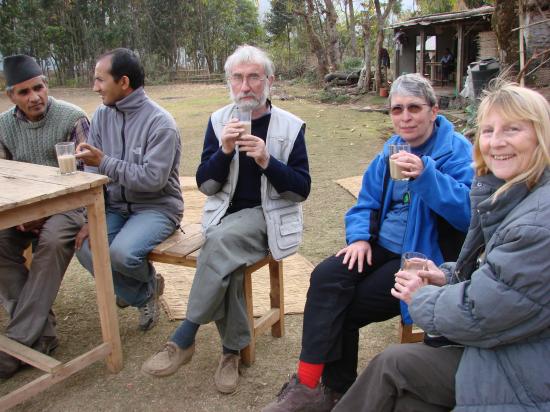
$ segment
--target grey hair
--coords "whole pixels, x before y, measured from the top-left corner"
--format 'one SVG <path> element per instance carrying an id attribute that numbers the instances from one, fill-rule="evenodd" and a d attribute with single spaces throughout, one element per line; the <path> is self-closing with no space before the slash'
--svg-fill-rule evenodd
<path id="1" fill-rule="evenodd" d="M 6 86 L 5 91 L 9 94 L 11 94 L 13 91 L 14 85 L 10 86 Z M 46 86 L 48 85 L 48 80 L 46 76 L 44 75 L 40 75 L 41 78 Z"/>
<path id="2" fill-rule="evenodd" d="M 434 89 L 428 80 L 422 76 L 416 73 L 411 74 L 405 74 L 398 77 L 393 83 L 390 90 L 389 97 L 390 104 L 393 96 L 406 96 L 419 97 L 425 100 L 432 107 L 437 104 L 437 100 Z"/>
<path id="3" fill-rule="evenodd" d="M 263 65 L 265 74 L 268 78 L 274 74 L 275 68 L 272 61 L 264 51 L 256 47 L 245 44 L 238 47 L 233 54 L 228 57 L 225 63 L 224 67 L 226 78 L 230 77 L 234 66 L 244 63 L 255 63 Z"/>

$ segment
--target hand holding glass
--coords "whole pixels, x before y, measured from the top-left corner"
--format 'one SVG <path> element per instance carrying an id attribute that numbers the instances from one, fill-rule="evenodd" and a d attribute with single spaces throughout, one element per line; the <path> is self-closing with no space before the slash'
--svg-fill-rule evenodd
<path id="1" fill-rule="evenodd" d="M 396 180 L 400 180 L 405 181 L 410 179 L 402 174 L 402 170 L 395 162 L 391 157 L 392 155 L 403 151 L 410 153 L 411 151 L 410 145 L 406 144 L 393 144 L 389 146 L 390 156 L 389 163 L 391 179 Z"/>
<path id="2" fill-rule="evenodd" d="M 416 252 L 407 252 L 402 255 L 401 260 L 401 270 L 417 275 L 419 270 L 428 270 L 428 259 L 424 254 Z M 424 283 L 427 282 L 423 279 Z"/>

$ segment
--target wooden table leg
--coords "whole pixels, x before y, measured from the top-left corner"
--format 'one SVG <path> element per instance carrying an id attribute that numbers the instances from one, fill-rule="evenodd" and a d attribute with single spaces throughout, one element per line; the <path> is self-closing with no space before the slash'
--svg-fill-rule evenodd
<path id="1" fill-rule="evenodd" d="M 90 244 L 92 253 L 97 299 L 103 339 L 103 341 L 110 344 L 112 348 L 112 352 L 106 359 L 107 367 L 111 372 L 116 373 L 122 369 L 123 364 L 122 351 L 119 331 L 118 318 L 115 305 L 114 292 L 109 251 L 107 240 L 107 235 L 104 204 L 103 191 L 102 187 L 98 187 L 96 190 L 95 202 L 87 206 Z"/>

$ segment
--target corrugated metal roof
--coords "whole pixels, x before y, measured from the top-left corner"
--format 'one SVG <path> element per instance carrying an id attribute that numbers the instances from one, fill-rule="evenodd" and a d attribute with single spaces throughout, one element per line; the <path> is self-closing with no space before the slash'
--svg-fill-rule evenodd
<path id="1" fill-rule="evenodd" d="M 411 18 L 403 22 L 399 22 L 387 27 L 390 28 L 401 28 L 415 26 L 419 25 L 424 26 L 435 24 L 439 24 L 451 21 L 466 20 L 487 15 L 493 14 L 494 10 L 494 6 L 484 6 L 479 8 L 456 12 L 439 13 Z"/>

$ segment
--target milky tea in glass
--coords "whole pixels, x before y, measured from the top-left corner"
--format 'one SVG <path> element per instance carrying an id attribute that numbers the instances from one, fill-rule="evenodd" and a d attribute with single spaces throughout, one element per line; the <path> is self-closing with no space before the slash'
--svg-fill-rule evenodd
<path id="1" fill-rule="evenodd" d="M 245 129 L 245 131 L 240 135 L 250 135 L 251 133 L 251 112 L 250 110 L 240 109 L 240 107 L 237 111 L 237 117 Z"/>
<path id="2" fill-rule="evenodd" d="M 55 144 L 55 148 L 59 167 L 60 173 L 62 175 L 66 175 L 76 173 L 77 169 L 76 169 L 75 146 L 74 142 L 63 142 Z"/>
<path id="3" fill-rule="evenodd" d="M 401 261 L 401 270 L 416 274 L 420 270 L 427 270 L 428 268 L 427 264 L 428 260 L 424 254 L 417 252 L 407 252 L 402 254 Z"/>
<path id="4" fill-rule="evenodd" d="M 402 144 L 394 145 L 393 144 L 389 146 L 390 154 L 389 164 L 390 170 L 390 175 L 393 180 L 409 180 L 409 178 L 403 175 L 401 170 L 391 158 L 392 155 L 402 151 L 411 152 L 410 145 L 406 144 Z"/>

